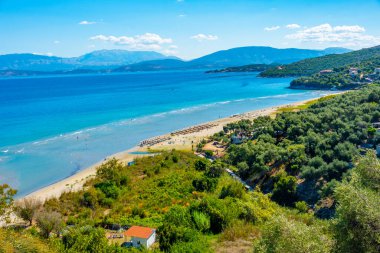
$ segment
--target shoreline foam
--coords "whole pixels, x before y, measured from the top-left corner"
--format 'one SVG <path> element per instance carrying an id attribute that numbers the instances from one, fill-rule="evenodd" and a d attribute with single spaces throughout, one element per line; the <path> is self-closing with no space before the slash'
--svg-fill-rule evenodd
<path id="1" fill-rule="evenodd" d="M 81 189 L 86 181 L 92 177 L 95 176 L 97 167 L 109 159 L 114 158 L 126 163 L 132 161 L 136 158 L 146 156 L 146 155 L 129 154 L 132 152 L 143 152 L 151 150 L 169 150 L 173 149 L 182 150 L 192 150 L 193 146 L 195 148 L 196 144 L 203 139 L 223 130 L 224 125 L 244 119 L 253 119 L 262 116 L 267 116 L 274 115 L 279 108 L 301 105 L 325 96 L 321 96 L 321 97 L 279 106 L 275 106 L 263 109 L 255 110 L 240 114 L 233 115 L 229 117 L 219 119 L 203 123 L 204 124 L 213 124 L 214 126 L 197 132 L 181 135 L 172 136 L 170 133 L 159 136 L 162 137 L 171 137 L 170 139 L 163 142 L 161 142 L 149 147 L 145 146 L 142 147 L 136 146 L 132 148 L 109 156 L 98 162 L 64 179 L 42 188 L 23 197 L 24 198 L 35 198 L 44 201 L 50 198 L 59 197 L 62 193 L 70 191 L 77 191 Z M 187 128 L 193 127 L 192 125 Z"/>

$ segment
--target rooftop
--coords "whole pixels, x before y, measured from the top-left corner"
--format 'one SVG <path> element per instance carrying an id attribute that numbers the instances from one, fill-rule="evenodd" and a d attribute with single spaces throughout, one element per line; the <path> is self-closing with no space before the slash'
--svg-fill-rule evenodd
<path id="1" fill-rule="evenodd" d="M 125 236 L 131 237 L 135 237 L 147 239 L 153 234 L 154 230 L 154 229 L 146 227 L 136 226 L 131 226 L 125 233 L 124 232 Z"/>

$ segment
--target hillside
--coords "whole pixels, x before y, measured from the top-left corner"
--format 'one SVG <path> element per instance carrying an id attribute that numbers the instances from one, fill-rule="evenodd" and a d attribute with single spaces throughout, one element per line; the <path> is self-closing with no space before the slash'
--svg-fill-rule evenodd
<path id="1" fill-rule="evenodd" d="M 81 191 L 64 193 L 59 199 L 51 199 L 42 206 L 37 207 L 31 223 L 28 219 L 27 228 L 0 230 L 0 251 L 13 252 L 22 246 L 25 252 L 32 250 L 44 252 L 80 253 L 89 252 L 137 252 L 127 248 L 121 248 L 118 229 L 136 225 L 157 228 L 157 243 L 153 245 L 152 252 L 310 252 L 314 253 L 377 252 L 380 248 L 377 231 L 380 224 L 379 172 L 380 168 L 374 149 L 380 140 L 373 123 L 380 120 L 380 88 L 374 84 L 363 89 L 310 102 L 306 106 L 282 109 L 275 118 L 260 117 L 252 121 L 246 120 L 227 125 L 223 131 L 213 136 L 211 141 L 227 147 L 225 156 L 213 162 L 190 153 L 175 151 L 164 151 L 154 156 L 137 159 L 133 165 L 128 166 L 114 159 L 106 161 L 98 167 L 96 177 L 90 179 Z M 13 193 L 0 184 L 0 213 L 4 213 Z M 255 191 L 246 191 L 240 182 L 226 172 L 226 167 L 255 187 Z M 241 144 L 230 143 L 232 135 L 243 139 Z M 15 210 L 22 210 L 23 206 L 18 203 Z"/>
<path id="2" fill-rule="evenodd" d="M 249 64 L 251 65 L 247 65 L 236 67 L 230 67 L 221 69 L 206 71 L 206 73 L 219 73 L 238 72 L 261 72 L 274 67 L 279 65 L 277 64 Z"/>
<path id="3" fill-rule="evenodd" d="M 188 65 L 187 64 L 187 63 L 181 60 L 175 59 L 166 59 L 162 60 L 145 61 L 120 67 L 112 70 L 112 72 L 124 72 L 145 71 L 152 71 L 167 70 L 171 70 L 186 69 Z"/>
<path id="4" fill-rule="evenodd" d="M 326 89 L 346 89 L 355 88 L 375 82 L 380 83 L 380 57 L 373 57 L 368 60 L 362 61 L 358 63 L 346 65 L 338 68 L 334 68 L 330 70 L 321 71 L 320 73 L 314 74 L 310 76 L 302 77 L 296 79 L 291 82 L 291 88 L 303 88 Z"/>
<path id="5" fill-rule="evenodd" d="M 347 65 L 354 64 L 358 64 L 362 61 L 368 60 L 373 57 L 380 56 L 380 46 L 375 46 L 377 47 L 368 48 L 346 53 L 340 54 L 335 54 L 318 57 L 309 59 L 305 59 L 300 61 L 279 67 L 269 69 L 261 73 L 261 76 L 266 77 L 290 77 L 305 76 L 315 74 L 322 70 L 329 69 L 338 68 Z"/>

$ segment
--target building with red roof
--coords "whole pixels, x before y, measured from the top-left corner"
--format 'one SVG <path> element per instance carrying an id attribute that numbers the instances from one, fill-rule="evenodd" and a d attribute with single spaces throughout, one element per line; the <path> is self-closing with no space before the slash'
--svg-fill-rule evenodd
<path id="1" fill-rule="evenodd" d="M 155 229 L 139 226 L 132 226 L 126 231 L 124 233 L 125 238 L 132 243 L 134 247 L 138 247 L 142 246 L 146 248 L 148 248 L 155 242 L 156 238 L 156 233 Z"/>

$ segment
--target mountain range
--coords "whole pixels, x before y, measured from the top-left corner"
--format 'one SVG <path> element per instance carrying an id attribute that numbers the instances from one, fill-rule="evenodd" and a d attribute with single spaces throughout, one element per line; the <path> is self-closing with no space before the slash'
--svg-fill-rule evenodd
<path id="1" fill-rule="evenodd" d="M 59 73 L 68 72 L 91 72 L 95 71 L 110 72 L 135 71 L 167 70 L 182 69 L 192 69 L 217 68 L 253 64 L 270 64 L 275 63 L 286 64 L 309 58 L 322 56 L 332 54 L 339 54 L 349 52 L 349 49 L 341 48 L 329 48 L 322 50 L 296 49 L 295 48 L 285 49 L 278 49 L 270 47 L 260 47 L 252 46 L 250 47 L 242 47 L 219 51 L 190 61 L 185 61 L 173 56 L 168 56 L 152 51 L 103 50 L 96 51 L 77 57 L 63 58 L 65 57 L 48 56 L 32 54 L 14 54 L 0 55 L 0 73 L 10 73 L 14 75 L 19 75 L 16 73 L 23 73 L 26 75 L 50 72 L 55 72 Z"/>

